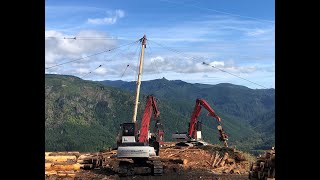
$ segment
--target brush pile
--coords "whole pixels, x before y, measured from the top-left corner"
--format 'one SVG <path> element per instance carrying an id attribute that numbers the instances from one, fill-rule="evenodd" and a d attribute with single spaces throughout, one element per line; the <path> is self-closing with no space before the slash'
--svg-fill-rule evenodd
<path id="1" fill-rule="evenodd" d="M 246 174 L 249 169 L 249 162 L 247 158 L 243 153 L 232 148 L 227 148 L 218 146 L 208 145 L 209 146 L 197 147 L 177 147 L 163 148 L 160 152 L 161 161 L 164 163 L 164 167 L 165 171 L 171 169 L 178 171 L 179 169 L 188 170 L 199 170 L 210 171 L 217 174 Z"/>

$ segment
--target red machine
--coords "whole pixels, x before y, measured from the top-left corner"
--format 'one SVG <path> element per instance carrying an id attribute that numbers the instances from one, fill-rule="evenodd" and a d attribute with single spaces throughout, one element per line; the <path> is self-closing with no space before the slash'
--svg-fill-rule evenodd
<path id="1" fill-rule="evenodd" d="M 218 124 L 218 129 L 220 137 L 219 138 L 220 141 L 223 141 L 225 146 L 228 147 L 227 143 L 228 137 L 226 133 L 224 131 L 221 125 L 221 119 L 210 106 L 207 102 L 203 99 L 198 98 L 196 101 L 195 107 L 191 116 L 191 117 L 189 125 L 188 134 L 178 133 L 172 135 L 173 140 L 185 140 L 192 141 L 196 140 L 197 141 L 202 139 L 201 134 L 201 122 L 199 121 L 197 121 L 197 119 L 200 114 L 202 106 L 208 110 L 209 111 L 208 116 L 214 117 L 217 120 Z"/>
<path id="2" fill-rule="evenodd" d="M 146 104 L 142 120 L 140 129 L 139 142 L 145 143 L 149 143 L 149 138 L 150 138 L 155 141 L 158 141 L 160 145 L 163 145 L 163 134 L 164 136 L 163 128 L 160 122 L 159 115 L 160 117 L 160 113 L 157 107 L 155 98 L 152 96 L 150 94 L 147 98 Z M 155 126 L 153 129 L 153 133 L 149 133 L 149 129 L 152 111 L 153 109 L 154 117 L 156 120 Z M 149 137 L 149 134 L 151 134 L 151 137 Z"/>
<path id="3" fill-rule="evenodd" d="M 160 113 L 157 108 L 156 103 L 156 99 L 152 96 L 148 96 L 147 99 L 146 104 L 139 131 L 137 129 L 138 126 L 136 122 L 130 123 L 122 123 L 117 137 L 117 156 L 119 162 L 119 166 L 118 170 L 119 176 L 126 176 L 136 174 L 145 174 L 162 175 L 163 171 L 163 166 L 160 159 L 160 148 L 163 143 L 163 130 L 160 129 L 160 125 L 161 125 L 159 117 Z M 154 132 L 150 133 L 149 129 L 152 112 L 153 109 L 155 119 L 157 120 L 154 128 Z"/>

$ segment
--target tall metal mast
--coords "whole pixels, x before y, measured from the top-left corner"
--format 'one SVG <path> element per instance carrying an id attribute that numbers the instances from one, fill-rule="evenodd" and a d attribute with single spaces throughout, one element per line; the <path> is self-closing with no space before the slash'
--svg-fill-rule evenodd
<path id="1" fill-rule="evenodd" d="M 136 122 L 137 114 L 139 99 L 140 90 L 141 80 L 142 69 L 144 60 L 144 50 L 146 46 L 146 35 L 144 35 L 140 40 L 142 46 L 141 47 L 141 52 L 139 68 L 137 84 L 136 91 L 135 101 L 134 106 L 134 111 L 132 121 L 134 123 Z"/>

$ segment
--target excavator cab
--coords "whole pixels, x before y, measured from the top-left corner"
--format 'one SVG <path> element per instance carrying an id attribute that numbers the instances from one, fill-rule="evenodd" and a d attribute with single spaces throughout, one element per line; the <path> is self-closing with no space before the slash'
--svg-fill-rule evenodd
<path id="1" fill-rule="evenodd" d="M 135 123 L 123 123 L 122 126 L 122 136 L 135 136 L 136 132 L 135 134 Z"/>
<path id="2" fill-rule="evenodd" d="M 136 124 L 134 123 L 122 123 L 124 124 L 120 124 L 120 127 L 117 138 L 117 147 L 124 143 L 132 143 L 136 142 L 137 136 Z"/>

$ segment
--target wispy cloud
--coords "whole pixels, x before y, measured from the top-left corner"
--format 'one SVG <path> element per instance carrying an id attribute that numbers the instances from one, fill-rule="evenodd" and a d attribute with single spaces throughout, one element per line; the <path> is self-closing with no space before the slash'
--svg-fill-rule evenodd
<path id="1" fill-rule="evenodd" d="M 257 28 L 248 30 L 246 33 L 248 36 L 254 36 L 254 37 L 268 34 L 272 34 L 270 35 L 274 34 L 274 27 L 270 28 L 264 28 L 266 29 Z"/>
<path id="2" fill-rule="evenodd" d="M 50 66 L 59 63 L 63 61 L 70 60 L 77 58 L 86 57 L 84 56 L 89 55 L 105 49 L 115 47 L 116 41 L 111 39 L 97 40 L 93 39 L 88 41 L 68 39 L 64 39 L 64 37 L 69 37 L 69 36 L 60 32 L 56 31 L 46 31 L 45 34 L 47 38 L 45 40 L 45 62 L 46 66 Z M 85 31 L 81 31 L 76 34 L 76 36 L 85 37 L 108 37 L 106 33 L 97 31 L 91 31 L 87 30 Z M 82 61 L 90 60 L 87 58 Z"/>
<path id="3" fill-rule="evenodd" d="M 114 11 L 111 11 L 107 12 L 108 16 L 103 18 L 89 18 L 87 22 L 90 24 L 100 25 L 102 24 L 106 24 L 108 25 L 116 23 L 119 18 L 123 18 L 125 16 L 125 12 L 122 10 L 118 9 Z"/>
<path id="4" fill-rule="evenodd" d="M 76 72 L 82 75 L 83 74 L 89 73 L 90 71 L 90 69 L 86 68 L 78 68 L 77 67 Z"/>
<path id="5" fill-rule="evenodd" d="M 220 70 L 227 71 L 233 73 L 252 73 L 258 70 L 263 70 L 255 65 L 238 65 L 232 60 L 228 60 L 212 61 L 206 62 L 211 66 L 203 65 L 201 59 L 193 60 L 183 57 L 176 56 L 174 57 L 166 57 L 159 56 L 153 57 L 145 60 L 145 64 L 144 73 L 156 73 L 157 71 L 166 72 L 180 73 L 185 74 L 190 74 L 206 72 L 221 72 Z M 132 63 L 131 66 L 137 66 Z M 213 66 L 219 69 L 212 68 Z"/>
<path id="6" fill-rule="evenodd" d="M 106 75 L 108 71 L 107 70 L 106 68 L 102 67 L 99 68 L 93 71 L 95 72 L 92 72 L 98 75 Z"/>

